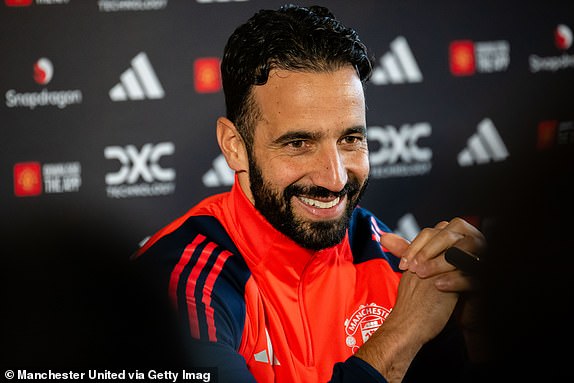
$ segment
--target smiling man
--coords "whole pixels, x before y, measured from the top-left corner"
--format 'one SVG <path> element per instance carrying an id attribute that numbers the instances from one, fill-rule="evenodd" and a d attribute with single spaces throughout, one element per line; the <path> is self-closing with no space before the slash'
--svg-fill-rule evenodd
<path id="1" fill-rule="evenodd" d="M 189 366 L 217 367 L 219 382 L 379 382 L 424 379 L 428 381 L 460 381 L 467 356 L 462 337 L 449 320 L 458 301 L 463 325 L 471 322 L 467 301 L 458 298 L 460 291 L 471 297 L 472 279 L 444 260 L 445 250 L 454 246 L 471 253 L 479 252 L 484 245 L 481 233 L 459 217 L 424 230 L 411 244 L 392 233 L 377 217 L 357 204 L 366 188 L 369 174 L 364 87 L 372 71 L 371 61 L 356 32 L 341 25 L 326 8 L 286 6 L 276 10 L 261 10 L 233 33 L 226 45 L 222 64 L 222 76 L 228 114 L 217 121 L 217 140 L 229 166 L 236 172 L 232 191 L 209 197 L 152 237 L 137 253 L 137 260 L 156 271 L 184 326 L 182 336 L 189 347 Z"/>
<path id="2" fill-rule="evenodd" d="M 255 128 L 253 149 L 250 153 L 244 152 L 236 158 L 235 147 L 241 147 L 241 139 L 230 121 L 222 117 L 219 121 L 219 141 L 232 168 L 237 172 L 240 185 L 256 208 L 274 227 L 304 247 L 317 250 L 340 243 L 345 234 L 351 214 L 365 188 L 369 171 L 365 115 L 365 106 L 362 85 L 354 68 L 349 65 L 327 72 L 292 72 L 284 70 L 272 70 L 266 85 L 257 87 L 252 92 L 261 119 Z"/>

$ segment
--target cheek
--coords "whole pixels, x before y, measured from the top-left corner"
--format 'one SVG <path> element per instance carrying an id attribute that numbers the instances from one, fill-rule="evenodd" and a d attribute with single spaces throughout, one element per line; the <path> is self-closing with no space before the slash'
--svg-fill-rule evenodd
<path id="1" fill-rule="evenodd" d="M 354 175 L 361 180 L 363 180 L 367 178 L 369 174 L 370 168 L 369 158 L 368 151 L 361 152 L 350 155 L 346 162 L 348 171 Z"/>
<path id="2" fill-rule="evenodd" d="M 283 191 L 285 188 L 303 178 L 307 171 L 306 166 L 309 164 L 302 163 L 295 161 L 291 161 L 288 159 L 283 158 L 280 160 L 269 160 L 262 164 L 261 167 L 264 179 L 272 184 L 274 188 Z"/>
<path id="3" fill-rule="evenodd" d="M 271 186 L 276 192 L 281 192 L 287 187 L 303 177 L 306 170 L 305 163 L 297 160 L 288 156 L 273 155 L 269 155 L 269 153 L 261 153 L 261 151 L 256 151 L 255 156 L 256 166 L 260 169 L 263 181 Z"/>

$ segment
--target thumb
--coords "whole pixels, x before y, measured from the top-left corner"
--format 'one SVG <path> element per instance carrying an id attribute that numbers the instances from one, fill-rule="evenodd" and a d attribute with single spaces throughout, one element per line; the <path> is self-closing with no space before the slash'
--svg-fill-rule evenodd
<path id="1" fill-rule="evenodd" d="M 383 250 L 387 251 L 398 257 L 402 257 L 402 256 L 409 246 L 410 242 L 404 238 L 397 234 L 391 233 L 385 233 L 381 235 L 380 242 L 383 247 Z"/>

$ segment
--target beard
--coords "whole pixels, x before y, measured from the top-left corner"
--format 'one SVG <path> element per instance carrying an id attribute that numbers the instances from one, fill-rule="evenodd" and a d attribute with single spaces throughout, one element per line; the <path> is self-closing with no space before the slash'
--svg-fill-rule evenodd
<path id="1" fill-rule="evenodd" d="M 351 178 L 340 192 L 333 192 L 325 188 L 317 186 L 305 186 L 290 184 L 281 192 L 272 188 L 270 184 L 264 180 L 261 170 L 250 155 L 249 162 L 250 171 L 249 176 L 252 194 L 254 199 L 255 207 L 270 223 L 274 228 L 290 238 L 302 247 L 312 250 L 321 250 L 335 245 L 341 242 L 346 234 L 353 211 L 366 189 L 368 178 L 362 186 L 356 178 Z M 311 221 L 295 216 L 291 203 L 292 197 L 301 195 L 311 198 L 326 198 L 347 197 L 345 212 L 339 219 L 322 221 Z"/>

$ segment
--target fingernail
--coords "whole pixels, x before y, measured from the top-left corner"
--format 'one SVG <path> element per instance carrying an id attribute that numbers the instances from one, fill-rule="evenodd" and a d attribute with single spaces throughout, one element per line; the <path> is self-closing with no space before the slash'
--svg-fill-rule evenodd
<path id="1" fill-rule="evenodd" d="M 399 268 L 402 270 L 406 270 L 408 267 L 408 260 L 405 258 L 401 258 L 399 265 Z"/>
<path id="2" fill-rule="evenodd" d="M 439 290 L 446 290 L 449 288 L 449 284 L 447 279 L 446 281 L 444 278 L 437 278 L 434 283 L 436 288 Z"/>

